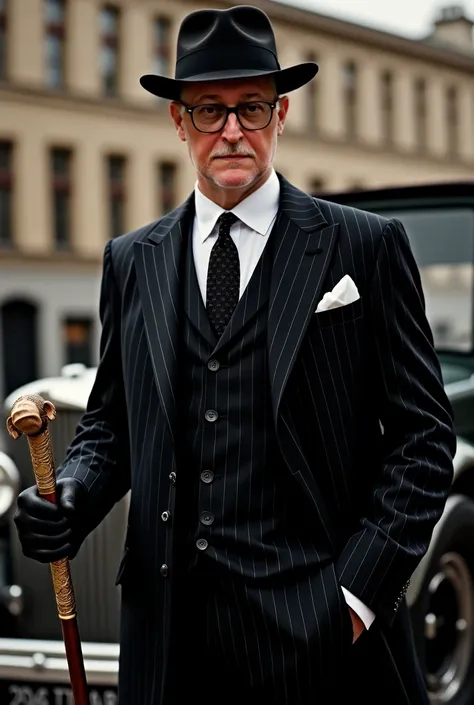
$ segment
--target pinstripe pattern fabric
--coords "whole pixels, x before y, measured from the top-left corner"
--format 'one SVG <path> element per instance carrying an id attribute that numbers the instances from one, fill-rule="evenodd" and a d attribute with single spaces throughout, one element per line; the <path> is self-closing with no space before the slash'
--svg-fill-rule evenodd
<path id="1" fill-rule="evenodd" d="M 324 681 L 333 683 L 352 638 L 347 607 L 336 580 L 328 545 L 308 503 L 306 515 L 302 512 L 306 497 L 296 485 L 289 489 L 287 471 L 278 448 L 273 420 L 266 349 L 266 341 L 273 233 L 229 324 L 226 334 L 218 338 L 201 325 L 207 314 L 202 303 L 190 246 L 188 250 L 185 285 L 185 320 L 183 326 L 183 393 L 181 421 L 182 457 L 177 469 L 182 480 L 177 489 L 177 525 L 187 527 L 180 542 L 186 541 L 194 572 L 207 578 L 207 621 L 200 645 L 217 648 L 232 677 L 238 676 L 241 686 L 274 702 L 299 702 Z M 207 410 L 217 410 L 217 420 L 206 420 Z M 228 575 L 238 575 L 245 582 L 229 580 Z M 184 590 L 183 603 L 193 598 Z M 204 540 L 207 545 L 202 551 L 196 546 Z"/>
<path id="2" fill-rule="evenodd" d="M 184 468 L 177 460 L 183 439 L 178 406 L 184 377 L 179 342 L 183 331 L 200 338 L 202 360 L 210 352 L 233 351 L 233 366 L 245 361 L 251 334 L 266 339 L 265 355 L 258 359 L 259 372 L 267 377 L 269 398 L 257 400 L 273 445 L 278 449 L 278 472 L 288 502 L 278 499 L 275 519 L 285 524 L 285 512 L 292 512 L 291 495 L 299 503 L 301 528 L 311 526 L 315 537 L 289 529 L 288 546 L 272 553 L 275 566 L 280 555 L 289 562 L 278 576 L 253 578 L 254 558 L 245 549 L 249 541 L 221 541 L 221 551 L 230 569 L 215 596 L 214 608 L 226 630 L 225 653 L 237 655 L 244 679 L 258 688 L 263 680 L 278 693 L 266 702 L 296 704 L 312 701 L 321 688 L 321 677 L 333 673 L 339 655 L 346 664 L 351 652 L 343 623 L 341 584 L 368 605 L 378 615 L 370 639 L 383 629 L 396 668 L 413 668 L 414 655 L 397 646 L 398 610 L 411 573 L 427 548 L 431 532 L 442 512 L 451 481 L 454 440 L 451 412 L 443 387 L 426 317 L 418 273 L 401 224 L 363 212 L 312 199 L 281 178 L 281 207 L 272 239 L 272 262 L 267 300 L 260 307 L 254 294 L 245 301 L 254 308 L 249 317 L 242 299 L 221 339 L 216 344 L 202 308 L 196 308 L 187 281 L 186 237 L 192 224 L 193 198 L 156 223 L 109 243 L 105 249 L 101 307 L 103 326 L 100 366 L 87 410 L 59 473 L 83 479 L 94 507 L 107 511 L 111 497 L 118 498 L 131 486 L 131 506 L 124 559 L 118 577 L 123 593 L 121 652 L 121 705 L 172 702 L 162 698 L 168 651 L 173 577 L 176 501 Z M 345 274 L 352 276 L 362 297 L 347 307 L 314 314 L 318 301 Z M 249 516 L 258 517 L 252 474 L 229 488 L 249 501 Z M 247 405 L 232 388 L 232 414 Z M 262 531 L 257 520 L 247 526 L 253 538 Z M 311 566 L 303 569 L 305 580 L 289 567 L 293 564 Z M 366 654 L 367 661 L 379 656 L 380 645 Z M 422 692 L 413 692 L 411 702 L 425 702 Z M 195 457 L 212 451 L 206 442 Z M 318 564 L 317 576 L 312 580 L 311 565 Z M 227 378 L 225 369 L 212 382 Z M 219 420 L 209 424 L 216 435 Z M 220 539 L 217 523 L 212 538 Z M 247 525 L 240 515 L 237 528 Z"/>

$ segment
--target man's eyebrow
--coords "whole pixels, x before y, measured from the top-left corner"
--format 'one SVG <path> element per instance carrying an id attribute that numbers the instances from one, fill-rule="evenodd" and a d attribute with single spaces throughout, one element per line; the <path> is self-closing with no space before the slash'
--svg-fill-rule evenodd
<path id="1" fill-rule="evenodd" d="M 194 102 L 209 101 L 219 101 L 220 97 L 219 95 L 203 94 L 205 95 L 201 95 L 194 99 Z"/>

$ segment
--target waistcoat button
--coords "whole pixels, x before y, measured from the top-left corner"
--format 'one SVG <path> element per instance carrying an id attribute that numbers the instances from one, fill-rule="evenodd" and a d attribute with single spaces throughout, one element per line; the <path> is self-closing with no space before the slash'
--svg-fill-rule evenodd
<path id="1" fill-rule="evenodd" d="M 161 518 L 163 522 L 165 522 L 169 520 L 171 516 L 170 512 L 168 511 L 164 511 L 163 513 L 162 511 Z"/>
<path id="2" fill-rule="evenodd" d="M 208 543 L 206 539 L 199 539 L 196 541 L 196 545 L 199 550 L 203 551 L 207 549 L 208 545 Z"/>
<path id="3" fill-rule="evenodd" d="M 160 572 L 163 577 L 167 577 L 168 575 L 169 570 L 167 564 L 163 564 L 160 569 Z"/>
<path id="4" fill-rule="evenodd" d="M 220 364 L 218 360 L 214 359 L 212 359 L 208 361 L 208 369 L 211 371 L 215 372 L 220 369 Z"/>
<path id="5" fill-rule="evenodd" d="M 215 517 L 214 517 L 213 513 L 212 513 L 208 511 L 203 511 L 200 516 L 200 520 L 202 524 L 209 526 L 210 525 L 214 522 Z"/>
<path id="6" fill-rule="evenodd" d="M 204 470 L 201 474 L 201 481 L 207 484 L 211 483 L 214 479 L 214 474 L 212 471 L 208 470 Z"/>
<path id="7" fill-rule="evenodd" d="M 169 479 L 174 486 L 176 483 L 176 474 L 174 471 L 169 474 Z"/>
<path id="8" fill-rule="evenodd" d="M 212 410 L 207 410 L 205 413 L 205 419 L 209 422 L 214 422 L 216 421 L 218 417 L 218 413 L 214 410 L 210 409 Z"/>

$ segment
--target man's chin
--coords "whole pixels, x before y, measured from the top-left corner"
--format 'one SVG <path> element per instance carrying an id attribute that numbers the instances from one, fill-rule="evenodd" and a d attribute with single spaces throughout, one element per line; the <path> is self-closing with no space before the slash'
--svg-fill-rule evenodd
<path id="1" fill-rule="evenodd" d="M 250 171 L 241 167 L 240 165 L 236 164 L 236 165 L 226 169 L 225 171 L 219 171 L 219 173 L 213 173 L 213 179 L 215 184 L 222 188 L 241 188 L 250 185 L 258 175 L 254 170 Z"/>

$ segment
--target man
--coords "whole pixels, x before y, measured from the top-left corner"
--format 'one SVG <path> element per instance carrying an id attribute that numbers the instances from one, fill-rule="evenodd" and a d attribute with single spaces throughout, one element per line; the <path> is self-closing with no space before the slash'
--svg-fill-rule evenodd
<path id="1" fill-rule="evenodd" d="M 171 114 L 179 138 L 187 143 L 197 174 L 197 187 L 184 204 L 156 222 L 106 244 L 101 299 L 102 324 L 101 359 L 88 407 L 58 474 L 59 508 L 43 502 L 33 487 L 19 495 L 16 521 L 25 554 L 45 562 L 76 553 L 85 535 L 130 488 L 131 496 L 125 551 L 117 579 L 122 588 L 120 705 L 170 705 L 188 697 L 198 703 L 325 704 L 362 695 L 366 704 L 418 705 L 428 700 L 416 661 L 404 597 L 412 572 L 424 554 L 449 492 L 455 443 L 451 415 L 425 314 L 419 276 L 401 223 L 311 198 L 274 172 L 272 164 L 289 108 L 288 94 L 314 78 L 318 66 L 308 63 L 280 70 L 272 26 L 258 8 L 238 6 L 227 10 L 202 10 L 187 15 L 180 28 L 175 79 L 146 75 L 140 81 L 147 90 L 171 101 Z"/>

